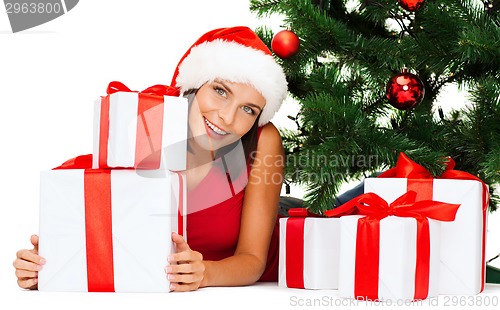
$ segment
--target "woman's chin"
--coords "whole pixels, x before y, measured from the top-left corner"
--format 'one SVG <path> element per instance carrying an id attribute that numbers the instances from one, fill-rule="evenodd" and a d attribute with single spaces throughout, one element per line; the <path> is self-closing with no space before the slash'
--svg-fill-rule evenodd
<path id="1" fill-rule="evenodd" d="M 220 139 L 214 139 L 207 135 L 204 135 L 200 136 L 194 137 L 194 140 L 200 148 L 206 151 L 214 152 L 221 148 L 233 143 L 238 140 L 236 137 L 224 137 Z"/>

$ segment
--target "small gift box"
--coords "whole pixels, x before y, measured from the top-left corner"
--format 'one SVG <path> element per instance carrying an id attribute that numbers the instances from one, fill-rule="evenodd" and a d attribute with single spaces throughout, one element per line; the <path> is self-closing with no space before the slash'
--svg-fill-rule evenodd
<path id="1" fill-rule="evenodd" d="M 289 209 L 290 218 L 280 218 L 279 274 L 278 285 L 282 287 L 310 289 L 338 289 L 338 268 L 340 237 L 340 223 L 338 218 L 313 217 L 303 209 Z"/>
<path id="2" fill-rule="evenodd" d="M 471 174 L 453 169 L 455 163 L 450 159 L 445 172 L 437 178 L 433 178 L 425 168 L 409 159 L 405 154 L 401 153 L 396 166 L 382 174 L 377 178 L 365 178 L 365 193 L 374 192 L 390 203 L 409 190 L 416 191 L 418 200 L 429 199 L 461 205 L 457 212 L 455 220 L 451 222 L 442 222 L 441 229 L 440 276 L 439 294 L 453 294 L 472 295 L 480 293 L 484 289 L 485 277 L 485 244 L 488 198 L 488 188 L 481 180 Z"/>
<path id="3" fill-rule="evenodd" d="M 117 168 L 164 169 L 179 171 L 186 169 L 188 109 L 188 103 L 186 98 L 178 97 L 178 89 L 162 85 L 155 85 L 141 92 L 132 91 L 120 82 L 110 82 L 107 91 L 107 95 L 96 101 L 94 111 L 93 168 Z"/>
<path id="4" fill-rule="evenodd" d="M 40 234 L 39 254 L 47 260 L 39 275 L 38 290 L 43 291 L 135 292 L 169 292 L 169 286 L 164 269 L 167 264 L 167 256 L 174 251 L 170 233 L 184 228 L 185 224 L 179 223 L 181 214 L 185 214 L 185 180 L 183 175 L 165 170 L 121 170 L 64 169 L 41 172 L 40 206 Z"/>
<path id="5" fill-rule="evenodd" d="M 439 281 L 440 221 L 452 221 L 459 206 L 455 204 L 448 204 L 430 200 L 415 202 L 416 192 L 410 191 L 389 204 L 376 194 L 367 193 L 353 199 L 340 207 L 356 209 L 360 214 L 340 217 L 340 228 L 341 232 L 339 270 L 339 296 L 361 300 L 377 301 L 382 300 L 402 301 L 406 302 L 424 299 L 438 295 Z"/>

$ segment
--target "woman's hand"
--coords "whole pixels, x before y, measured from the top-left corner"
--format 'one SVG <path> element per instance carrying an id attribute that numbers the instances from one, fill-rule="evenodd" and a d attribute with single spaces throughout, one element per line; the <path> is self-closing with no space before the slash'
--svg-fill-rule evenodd
<path id="1" fill-rule="evenodd" d="M 167 278 L 170 282 L 170 290 L 179 292 L 184 291 L 192 291 L 200 288 L 205 276 L 205 266 L 202 254 L 196 251 L 191 250 L 189 246 L 182 236 L 174 232 L 172 235 L 172 240 L 175 244 L 177 251 L 177 253 L 169 255 L 168 259 L 169 265 L 165 266 L 165 271 L 167 274 Z"/>
<path id="2" fill-rule="evenodd" d="M 39 237 L 36 235 L 32 235 L 30 240 L 34 248 L 30 250 L 26 249 L 20 250 L 16 253 L 16 258 L 12 265 L 16 268 L 15 274 L 18 279 L 17 282 L 21 288 L 30 289 L 37 289 L 38 283 L 38 271 L 40 271 L 45 263 L 45 259 L 38 255 L 38 247 Z"/>

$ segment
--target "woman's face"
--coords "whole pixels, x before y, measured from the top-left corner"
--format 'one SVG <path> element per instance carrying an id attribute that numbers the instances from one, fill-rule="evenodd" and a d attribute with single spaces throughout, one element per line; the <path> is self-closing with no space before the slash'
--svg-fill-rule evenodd
<path id="1" fill-rule="evenodd" d="M 256 90 L 252 86 L 245 84 L 217 80 L 213 82 L 204 84 L 198 91 L 193 101 L 189 114 L 189 124 L 190 130 L 195 142 L 205 150 L 214 151 L 222 147 L 230 144 L 238 140 L 251 129 L 265 105 L 265 98 Z"/>

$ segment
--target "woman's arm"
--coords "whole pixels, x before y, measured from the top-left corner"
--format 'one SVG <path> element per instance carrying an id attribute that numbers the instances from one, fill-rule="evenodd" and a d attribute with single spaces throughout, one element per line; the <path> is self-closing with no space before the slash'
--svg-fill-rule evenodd
<path id="1" fill-rule="evenodd" d="M 202 261 L 201 253 L 191 250 L 181 236 L 175 235 L 173 239 L 177 246 L 185 250 L 171 256 L 170 266 L 170 280 L 173 284 L 172 291 L 186 291 L 208 286 L 237 286 L 253 284 L 260 278 L 266 267 L 268 249 L 276 219 L 283 178 L 284 156 L 280 134 L 274 125 L 269 123 L 263 127 L 254 156 L 254 161 L 246 188 L 242 211 L 240 232 L 237 247 L 234 255 L 219 261 Z M 181 261 L 190 263 L 176 265 Z M 198 262 L 202 262 L 202 267 Z"/>

